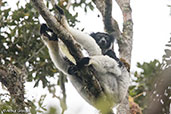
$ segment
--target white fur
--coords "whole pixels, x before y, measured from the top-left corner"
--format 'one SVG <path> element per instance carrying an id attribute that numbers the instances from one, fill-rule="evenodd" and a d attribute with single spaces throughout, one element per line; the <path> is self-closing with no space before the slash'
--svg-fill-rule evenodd
<path id="1" fill-rule="evenodd" d="M 127 68 L 123 68 L 125 67 L 120 68 L 117 62 L 113 59 L 108 56 L 101 55 L 99 56 L 91 56 L 90 58 L 89 65 L 92 65 L 93 67 L 97 72 L 98 77 L 97 77 L 102 86 L 107 94 L 109 98 L 110 99 L 112 100 L 114 104 L 112 105 L 114 106 L 119 103 L 125 98 L 128 88 L 130 84 L 130 81 L 129 74 L 126 69 Z"/>
<path id="2" fill-rule="evenodd" d="M 80 44 L 81 44 L 82 47 L 87 51 L 90 56 L 98 55 L 102 55 L 102 51 L 94 39 L 89 35 L 84 33 L 69 26 L 66 19 L 64 18 L 66 17 L 61 18 L 63 19 L 62 21 L 64 25 L 64 26 L 70 33 L 76 41 Z"/>
<path id="3" fill-rule="evenodd" d="M 44 43 L 47 47 L 49 52 L 50 57 L 56 68 L 63 72 L 63 73 L 68 74 L 67 72 L 69 65 L 64 59 L 64 56 L 61 51 L 59 47 L 58 41 L 49 41 L 49 39 L 45 36 L 43 36 L 41 37 Z"/>
<path id="4" fill-rule="evenodd" d="M 118 66 L 118 64 L 115 60 L 110 57 L 106 55 L 100 55 L 96 56 L 91 56 L 90 59 L 91 57 L 90 64 L 94 65 L 93 66 L 96 70 L 97 71 L 100 73 L 104 74 L 108 73 L 118 76 L 122 75 L 121 74 L 121 70 Z"/>

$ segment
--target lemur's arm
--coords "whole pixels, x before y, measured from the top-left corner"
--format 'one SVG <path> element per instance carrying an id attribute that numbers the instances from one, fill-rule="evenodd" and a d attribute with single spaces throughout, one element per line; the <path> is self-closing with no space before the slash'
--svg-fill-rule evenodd
<path id="1" fill-rule="evenodd" d="M 61 20 L 60 18 L 61 23 L 68 31 L 79 44 L 87 51 L 90 56 L 99 55 L 103 54 L 102 53 L 101 49 L 100 48 L 94 39 L 88 34 L 83 33 L 83 32 L 73 28 L 74 27 L 70 27 L 64 14 L 64 12 L 60 7 L 56 5 L 56 7 L 55 5 L 57 11 L 60 13 L 61 17 L 60 16 Z"/>

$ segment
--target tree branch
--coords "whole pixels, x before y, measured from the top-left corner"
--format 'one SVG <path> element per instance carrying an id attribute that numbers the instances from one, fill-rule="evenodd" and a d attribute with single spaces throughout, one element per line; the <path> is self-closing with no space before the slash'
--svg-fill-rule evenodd
<path id="1" fill-rule="evenodd" d="M 25 114 L 26 113 L 25 109 L 24 94 L 24 82 L 25 82 L 24 78 L 24 74 L 20 69 L 13 65 L 8 65 L 8 67 L 0 66 L 0 81 L 8 90 L 10 94 L 12 99 L 13 99 L 15 105 L 16 103 L 16 106 L 14 106 L 18 109 L 15 111 L 22 111 L 22 114 Z"/>
<path id="2" fill-rule="evenodd" d="M 123 23 L 122 39 L 120 39 L 120 41 L 118 43 L 119 47 L 120 57 L 125 59 L 127 63 L 131 64 L 129 63 L 131 63 L 131 58 L 132 46 L 133 30 L 132 12 L 130 5 L 130 0 L 116 0 L 116 1 L 119 6 L 121 10 L 122 11 L 124 24 Z"/>
<path id="3" fill-rule="evenodd" d="M 106 31 L 107 32 L 113 35 L 114 35 L 114 36 L 118 41 L 121 36 L 121 30 L 120 32 L 119 27 L 117 21 L 113 18 L 112 17 L 112 0 L 93 0 L 94 3 L 98 9 L 101 13 L 103 17 L 104 26 Z"/>
<path id="4" fill-rule="evenodd" d="M 147 96 L 145 102 L 146 109 L 145 107 L 144 112 L 146 114 L 155 114 L 159 113 L 160 114 L 164 113 L 169 114 L 170 104 L 169 100 L 170 100 L 169 98 L 171 94 L 170 90 L 169 89 L 170 85 L 171 87 L 171 80 L 170 76 L 171 72 L 171 67 L 169 67 L 165 69 L 161 72 L 160 72 L 155 80 L 151 91 L 149 92 L 147 92 Z M 166 95 L 167 94 L 169 95 Z"/>
<path id="5" fill-rule="evenodd" d="M 65 28 L 62 25 L 61 27 L 60 21 L 59 23 L 56 19 L 50 12 L 43 2 L 43 0 L 31 0 L 36 8 L 40 14 L 44 19 L 47 23 L 48 25 L 57 35 L 65 44 L 68 47 L 71 47 L 67 49 L 69 49 L 69 51 L 71 54 L 75 59 L 77 62 L 80 58 L 84 57 L 83 56 L 79 47 L 80 47 L 78 43 L 76 42 L 75 41 Z"/>

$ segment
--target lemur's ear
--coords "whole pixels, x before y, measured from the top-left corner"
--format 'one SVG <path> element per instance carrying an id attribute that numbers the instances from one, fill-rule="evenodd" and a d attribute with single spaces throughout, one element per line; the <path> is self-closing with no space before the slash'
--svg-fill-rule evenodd
<path id="1" fill-rule="evenodd" d="M 95 38 L 96 34 L 96 32 L 95 34 L 94 32 L 89 35 L 94 38 Z"/>

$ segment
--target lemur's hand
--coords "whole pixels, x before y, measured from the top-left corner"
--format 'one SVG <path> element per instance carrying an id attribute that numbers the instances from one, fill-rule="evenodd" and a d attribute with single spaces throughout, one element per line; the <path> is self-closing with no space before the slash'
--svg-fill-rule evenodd
<path id="1" fill-rule="evenodd" d="M 78 68 L 76 65 L 71 65 L 68 69 L 68 74 L 72 75 L 76 75 L 79 69 Z"/>

